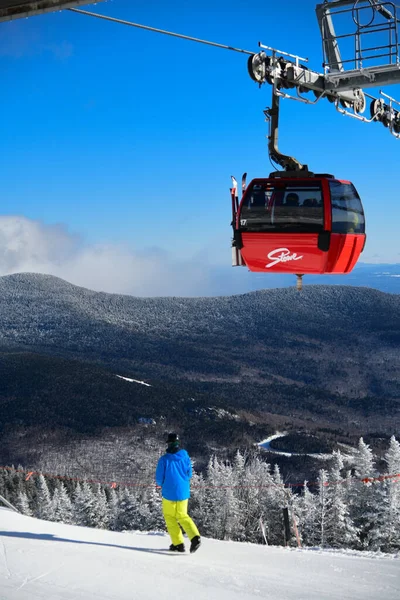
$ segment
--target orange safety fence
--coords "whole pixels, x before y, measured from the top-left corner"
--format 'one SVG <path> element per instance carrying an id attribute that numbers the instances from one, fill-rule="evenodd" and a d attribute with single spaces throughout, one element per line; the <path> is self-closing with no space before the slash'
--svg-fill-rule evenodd
<path id="1" fill-rule="evenodd" d="M 380 483 L 387 480 L 394 482 L 400 482 L 400 473 L 383 475 L 375 477 L 354 478 L 354 477 L 343 479 L 336 481 L 314 482 L 290 483 L 277 483 L 273 482 L 263 485 L 203 485 L 199 486 L 193 485 L 192 489 L 239 489 L 243 488 L 254 489 L 264 489 L 274 487 L 290 488 L 301 487 L 316 487 L 322 484 L 324 487 L 349 483 L 360 482 L 365 484 Z M 80 477 L 74 477 L 21 469 L 17 469 L 13 467 L 0 466 L 0 470 L 16 473 L 20 473 L 25 475 L 25 481 L 29 481 L 31 477 L 43 475 L 46 479 L 54 479 L 71 481 L 79 483 L 99 484 L 114 489 L 118 487 L 134 487 L 151 488 L 158 487 L 155 483 L 133 482 L 121 482 L 79 478 Z"/>

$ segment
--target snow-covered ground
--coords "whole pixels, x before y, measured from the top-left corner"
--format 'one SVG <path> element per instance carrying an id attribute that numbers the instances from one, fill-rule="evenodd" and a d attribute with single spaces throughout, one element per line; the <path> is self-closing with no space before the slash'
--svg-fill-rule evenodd
<path id="1" fill-rule="evenodd" d="M 247 600 L 258 598 L 278 600 L 395 600 L 400 597 L 400 557 L 350 552 L 288 549 L 206 539 L 196 554 L 175 554 L 167 551 L 169 540 L 166 535 L 154 533 L 118 533 L 42 521 L 20 515 L 5 508 L 0 508 L 0 600 L 156 600 L 165 599 L 184 600 Z"/>
<path id="2" fill-rule="evenodd" d="M 332 458 L 332 454 L 312 453 L 307 453 L 287 452 L 271 448 L 271 442 L 276 439 L 284 437 L 288 435 L 286 432 L 277 432 L 264 440 L 258 443 L 258 446 L 271 453 L 280 455 L 288 457 L 297 456 L 308 456 L 319 459 L 326 460 Z"/>
<path id="3" fill-rule="evenodd" d="M 133 382 L 149 387 L 151 387 L 151 384 L 149 384 L 143 381 L 130 378 L 118 375 L 115 375 L 119 378 L 129 382 Z"/>

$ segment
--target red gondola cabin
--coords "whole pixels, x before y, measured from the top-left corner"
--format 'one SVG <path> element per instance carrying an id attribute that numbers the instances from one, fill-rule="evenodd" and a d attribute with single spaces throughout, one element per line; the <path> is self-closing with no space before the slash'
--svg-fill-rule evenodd
<path id="1" fill-rule="evenodd" d="M 236 191 L 232 189 L 233 223 L 234 234 L 233 245 L 233 265 L 246 265 L 250 271 L 263 272 L 306 274 L 347 273 L 353 269 L 365 245 L 365 220 L 361 200 L 353 184 L 348 181 L 338 180 L 327 174 L 301 177 L 290 177 L 283 171 L 281 176 L 252 180 L 246 189 L 240 202 L 236 197 Z"/>

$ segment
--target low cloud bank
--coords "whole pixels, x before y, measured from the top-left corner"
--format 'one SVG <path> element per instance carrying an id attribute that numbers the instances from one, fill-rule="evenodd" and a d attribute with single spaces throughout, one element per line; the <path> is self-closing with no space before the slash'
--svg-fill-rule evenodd
<path id="1" fill-rule="evenodd" d="M 92 290 L 141 296 L 214 296 L 238 294 L 267 288 L 290 287 L 295 285 L 295 277 L 291 275 L 251 273 L 244 268 L 231 268 L 230 263 L 230 251 L 227 247 L 226 265 L 215 265 L 207 259 L 207 252 L 179 259 L 173 256 L 163 248 L 150 248 L 139 251 L 117 244 L 87 245 L 81 236 L 70 232 L 64 225 L 50 225 L 21 216 L 0 216 L 0 276 L 20 272 L 32 272 L 54 275 L 72 283 Z M 400 264 L 384 265 L 359 263 L 351 274 L 340 276 L 305 276 L 304 285 L 313 284 L 367 286 L 391 293 L 400 293 Z"/>
<path id="2" fill-rule="evenodd" d="M 226 270 L 202 262 L 199 256 L 176 261 L 166 250 L 154 248 L 139 252 L 122 245 L 86 245 L 81 237 L 69 232 L 64 225 L 49 225 L 20 216 L 0 217 L 0 276 L 20 272 L 31 272 L 51 274 L 73 283 L 93 290 L 144 296 L 196 296 L 232 293 L 234 289 L 244 292 L 246 286 L 236 285 L 231 279 L 229 263 Z"/>

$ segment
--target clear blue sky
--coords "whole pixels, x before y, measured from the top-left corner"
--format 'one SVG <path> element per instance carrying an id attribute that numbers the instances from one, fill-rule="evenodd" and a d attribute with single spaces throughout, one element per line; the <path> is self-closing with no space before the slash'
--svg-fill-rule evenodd
<path id="1" fill-rule="evenodd" d="M 247 56 L 63 11 L 0 24 L 0 58 L 2 85 L 0 150 L 2 167 L 2 217 L 21 216 L 40 225 L 35 238 L 29 241 L 33 264 L 46 263 L 52 253 L 48 235 L 61 224 L 64 251 L 70 242 L 85 247 L 117 247 L 136 256 L 167 256 L 169 261 L 206 261 L 212 266 L 230 265 L 230 175 L 248 171 L 249 178 L 267 175 L 270 171 L 266 142 L 267 127 L 262 111 L 270 102 L 270 86 L 259 87 L 247 76 Z M 353 181 L 362 196 L 367 219 L 368 244 L 363 257 L 364 262 L 400 262 L 398 181 L 400 145 L 380 124 L 364 124 L 340 115 L 326 100 L 312 107 L 285 100 L 282 107 L 280 147 L 317 171 L 327 171 Z M 89 10 L 258 52 L 258 41 L 310 58 L 310 67 L 319 70 L 323 61 L 314 0 L 269 2 L 253 5 L 246 0 L 204 0 L 197 4 L 187 0 L 137 2 L 133 0 L 115 0 L 88 6 Z M 47 236 L 47 254 L 35 263 L 35 244 L 41 247 L 43 230 Z M 10 220 L 0 239 L 6 239 L 7 252 L 16 252 L 10 241 Z M 386 90 L 400 97 L 400 87 Z M 18 248 L 27 244 L 25 237 L 18 242 Z"/>

